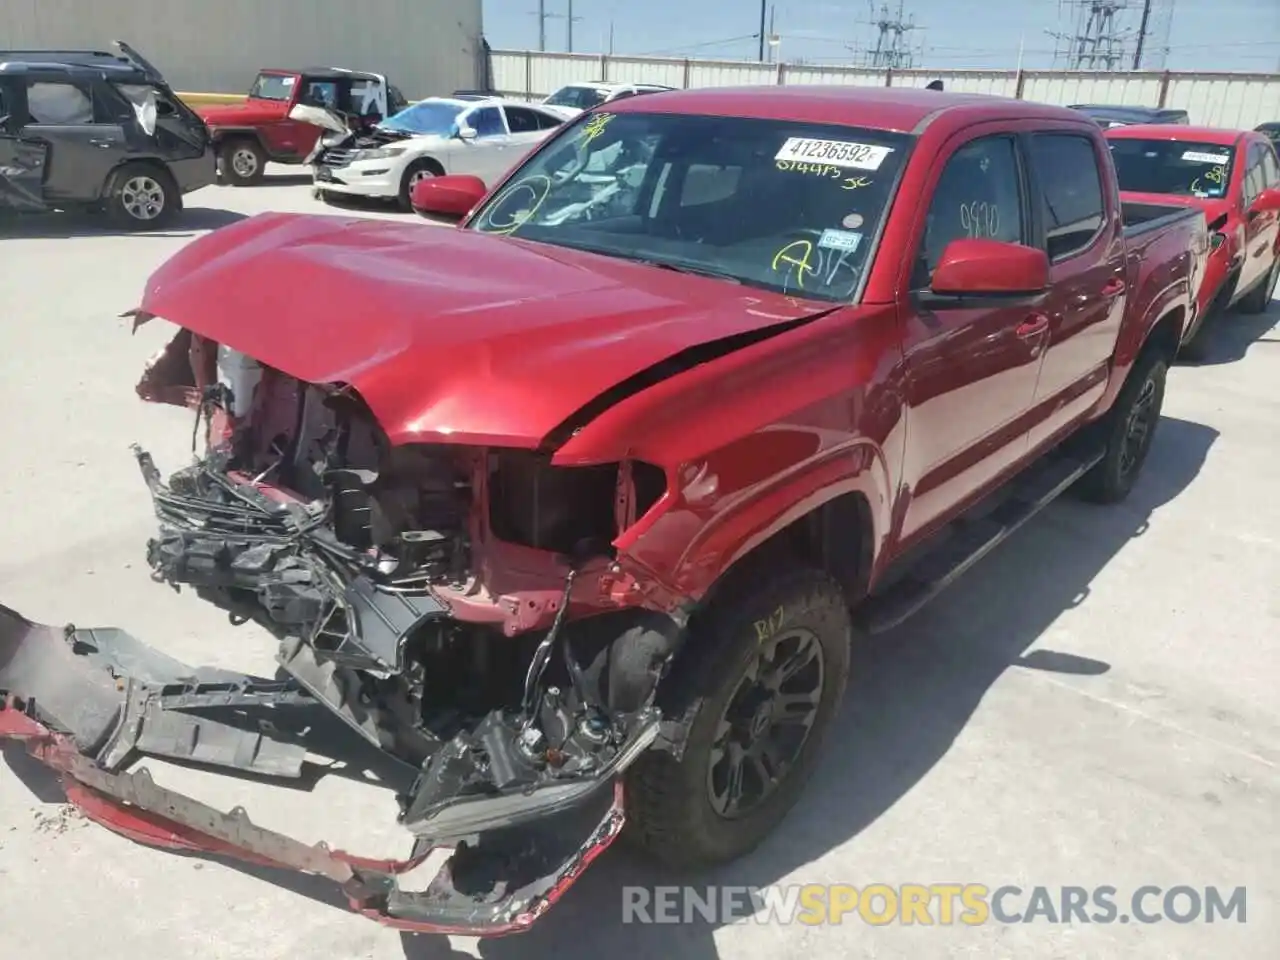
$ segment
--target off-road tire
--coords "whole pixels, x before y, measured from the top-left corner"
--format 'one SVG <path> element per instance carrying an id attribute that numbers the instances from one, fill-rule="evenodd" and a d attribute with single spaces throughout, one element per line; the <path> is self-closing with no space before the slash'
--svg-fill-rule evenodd
<path id="1" fill-rule="evenodd" d="M 664 716 L 684 722 L 683 754 L 678 761 L 670 752 L 654 750 L 642 756 L 627 773 L 626 794 L 628 821 L 625 836 L 636 846 L 667 865 L 678 868 L 703 868 L 733 861 L 756 847 L 783 819 L 795 803 L 818 760 L 825 735 L 838 713 L 847 683 L 853 628 L 846 598 L 834 579 L 810 569 L 773 570 L 741 579 L 725 588 L 690 625 L 690 635 L 660 689 Z M 823 668 L 818 705 L 808 738 L 772 793 L 739 819 L 725 819 L 713 808 L 708 787 L 708 771 L 720 717 L 730 703 L 761 642 L 757 625 L 763 623 L 775 636 L 799 627 L 812 632 L 822 652 Z"/>
<path id="2" fill-rule="evenodd" d="M 123 165 L 112 172 L 104 188 L 102 208 L 114 224 L 129 230 L 145 230 L 163 227 L 173 218 L 182 206 L 181 193 L 169 172 L 160 165 L 146 162 L 136 162 Z"/>
<path id="3" fill-rule="evenodd" d="M 1100 424 L 1106 445 L 1104 458 L 1082 478 L 1078 486 L 1078 493 L 1085 500 L 1101 504 L 1119 503 L 1129 495 L 1147 459 L 1157 430 L 1164 397 L 1168 365 L 1164 356 L 1152 349 L 1140 355 L 1106 419 Z M 1149 419 L 1147 428 L 1135 457 L 1127 466 L 1126 443 L 1140 407 L 1149 402 Z"/>
<path id="4" fill-rule="evenodd" d="M 242 137 L 236 137 L 225 140 L 218 148 L 218 168 L 223 181 L 234 186 L 249 186 L 257 184 L 263 179 L 268 158 L 259 144 L 250 138 Z"/>
<path id="5" fill-rule="evenodd" d="M 1280 282 L 1280 259 L 1279 257 L 1268 275 L 1252 290 L 1238 301 L 1236 307 L 1242 314 L 1261 314 L 1267 310 L 1275 294 L 1277 287 Z"/>
<path id="6" fill-rule="evenodd" d="M 443 168 L 434 160 L 426 158 L 413 161 L 404 171 L 397 200 L 399 208 L 405 212 L 413 212 L 411 197 L 412 189 L 416 182 L 424 176 L 440 176 L 444 174 Z"/>

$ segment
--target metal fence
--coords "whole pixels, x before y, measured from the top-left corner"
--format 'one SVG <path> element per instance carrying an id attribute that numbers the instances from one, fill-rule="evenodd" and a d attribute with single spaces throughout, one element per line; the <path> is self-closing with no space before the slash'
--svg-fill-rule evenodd
<path id="1" fill-rule="evenodd" d="M 753 62 L 634 57 L 505 50 L 493 50 L 491 62 L 494 88 L 505 95 L 534 101 L 566 84 L 586 80 L 660 83 L 679 88 L 761 84 L 835 84 L 881 86 L 921 86 L 940 78 L 948 90 L 1004 96 L 1056 104 L 1096 103 L 1186 109 L 1193 124 L 1251 128 L 1262 122 L 1280 120 L 1280 74 L 1164 72 L 1088 72 L 1037 70 L 873 70 L 845 67 L 757 63 Z"/>

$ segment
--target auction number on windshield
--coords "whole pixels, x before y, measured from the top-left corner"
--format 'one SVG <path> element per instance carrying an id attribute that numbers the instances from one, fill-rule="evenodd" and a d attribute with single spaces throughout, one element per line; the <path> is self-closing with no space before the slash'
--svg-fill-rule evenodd
<path id="1" fill-rule="evenodd" d="M 788 138 L 775 156 L 775 161 L 820 163 L 855 169 L 877 170 L 893 148 L 854 142 L 823 140 L 804 138 Z"/>

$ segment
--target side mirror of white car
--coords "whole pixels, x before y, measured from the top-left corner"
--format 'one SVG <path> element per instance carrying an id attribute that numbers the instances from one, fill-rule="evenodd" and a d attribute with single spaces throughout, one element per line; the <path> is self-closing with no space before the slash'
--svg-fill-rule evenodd
<path id="1" fill-rule="evenodd" d="M 466 140 L 474 140 L 477 136 L 477 131 L 473 128 L 465 125 L 458 127 L 456 135 L 459 139 Z"/>

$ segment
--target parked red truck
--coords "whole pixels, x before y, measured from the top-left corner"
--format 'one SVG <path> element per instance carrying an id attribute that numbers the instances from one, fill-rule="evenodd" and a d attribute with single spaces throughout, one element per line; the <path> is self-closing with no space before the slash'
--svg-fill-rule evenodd
<path id="1" fill-rule="evenodd" d="M 1128 225 L 1105 140 L 1094 122 L 1067 109 L 979 96 L 882 88 L 755 87 L 657 93 L 584 115 L 529 157 L 458 227 L 265 213 L 192 242 L 152 275 L 136 317 L 172 320 L 179 332 L 138 385 L 144 399 L 195 406 L 209 442 L 203 459 L 165 479 L 144 451 L 137 454 L 161 524 L 147 551 L 154 574 L 276 634 L 281 680 L 191 670 L 115 631 L 44 627 L 7 610 L 0 622 L 0 736 L 26 740 L 91 817 L 142 842 L 264 861 L 330 878 L 361 913 L 399 928 L 490 935 L 527 929 L 622 831 L 669 864 L 710 865 L 743 856 L 776 826 L 797 799 L 844 693 L 853 636 L 895 626 L 1068 487 L 1100 503 L 1122 500 L 1135 484 L 1156 432 L 1168 368 L 1190 320 L 1209 240 L 1201 211 L 1148 206 Z M 399 819 L 416 840 L 409 862 L 377 862 L 303 844 L 160 787 L 124 766 L 141 755 L 170 756 L 274 776 L 300 776 L 308 744 L 285 737 L 288 709 L 319 702 L 414 773 Z M 396 878 L 437 847 L 452 853 L 426 892 L 402 890 Z M 271 710 L 272 726 L 234 726 L 209 711 L 215 706 Z M 440 178 L 442 196 L 475 189 L 467 178 Z"/>
<path id="2" fill-rule="evenodd" d="M 1145 203 L 1178 204 L 1201 210 L 1209 224 L 1212 251 L 1198 293 L 1198 320 L 1189 333 L 1182 353 L 1191 360 L 1205 357 L 1208 323 L 1231 308 L 1255 315 L 1266 311 L 1280 282 L 1280 165 L 1274 145 L 1261 132 L 1168 125 L 1138 125 L 1112 128 L 1107 133 L 1123 200 L 1133 210 Z"/>

